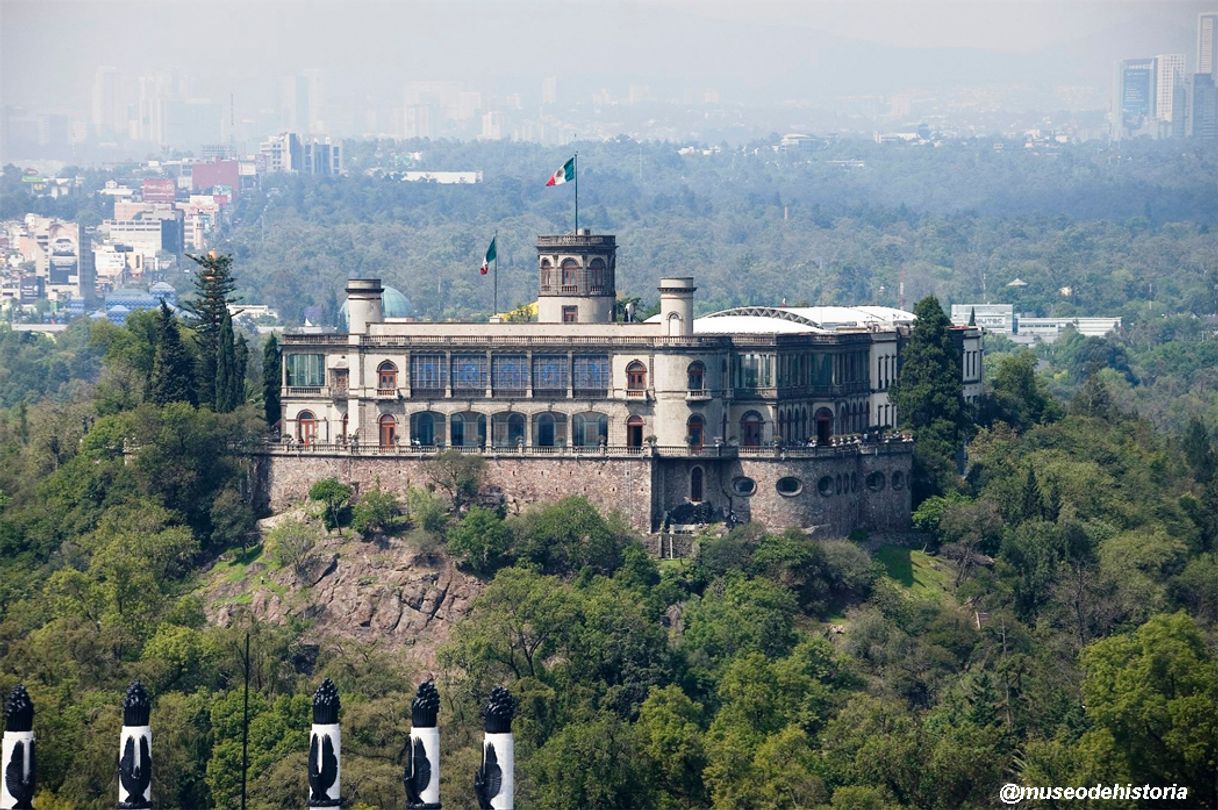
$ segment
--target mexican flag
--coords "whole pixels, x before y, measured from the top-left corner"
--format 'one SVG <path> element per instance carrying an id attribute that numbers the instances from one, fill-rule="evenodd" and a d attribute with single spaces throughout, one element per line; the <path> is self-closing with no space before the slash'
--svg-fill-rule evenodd
<path id="1" fill-rule="evenodd" d="M 496 249 L 496 237 L 492 239 L 492 240 L 487 250 L 482 264 L 480 270 L 480 274 L 485 275 L 488 273 L 491 262 L 495 260 L 497 256 Z"/>
<path id="2" fill-rule="evenodd" d="M 547 187 L 559 185 L 571 181 L 575 179 L 575 159 L 573 156 L 560 168 L 553 173 L 546 183 Z"/>

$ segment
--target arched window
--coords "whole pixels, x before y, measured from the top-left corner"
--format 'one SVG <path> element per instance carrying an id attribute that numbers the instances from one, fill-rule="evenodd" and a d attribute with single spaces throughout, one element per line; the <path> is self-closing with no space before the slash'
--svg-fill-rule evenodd
<path id="1" fill-rule="evenodd" d="M 755 411 L 749 411 L 742 416 L 740 429 L 741 433 L 740 444 L 744 447 L 759 447 L 762 442 L 762 433 L 764 421 L 759 413 Z"/>
<path id="2" fill-rule="evenodd" d="M 541 269 L 541 288 L 548 291 L 552 284 L 552 279 L 553 267 L 551 263 L 548 259 L 542 259 L 540 267 Z"/>
<path id="3" fill-rule="evenodd" d="M 672 312 L 667 316 L 668 332 L 668 336 L 678 337 L 683 335 L 682 318 L 678 313 Z"/>
<path id="4" fill-rule="evenodd" d="M 704 473 L 702 467 L 692 467 L 690 475 L 690 500 L 695 503 L 702 502 L 704 495 Z"/>
<path id="5" fill-rule="evenodd" d="M 487 434 L 487 424 L 485 415 L 474 412 L 463 412 L 452 415 L 450 426 L 450 441 L 452 447 L 485 447 Z"/>
<path id="6" fill-rule="evenodd" d="M 692 452 L 700 452 L 704 444 L 705 422 L 704 418 L 700 414 L 695 414 L 690 416 L 687 422 L 687 441 Z"/>
<path id="7" fill-rule="evenodd" d="M 397 386 L 397 378 L 398 370 L 395 364 L 389 361 L 384 361 L 377 367 L 378 379 L 378 389 L 383 390 L 394 390 Z"/>
<path id="8" fill-rule="evenodd" d="M 596 293 L 604 291 L 606 284 L 606 269 L 604 261 L 600 258 L 596 258 L 591 261 L 588 268 L 590 292 Z"/>
<path id="9" fill-rule="evenodd" d="M 628 418 L 626 423 L 627 433 L 627 447 L 636 449 L 641 448 L 643 441 L 644 420 L 639 416 L 635 415 Z"/>
<path id="10" fill-rule="evenodd" d="M 646 367 L 642 362 L 635 360 L 628 364 L 626 368 L 627 382 L 627 389 L 633 391 L 641 391 L 647 389 L 647 371 Z"/>
<path id="11" fill-rule="evenodd" d="M 390 414 L 383 414 L 379 420 L 379 445 L 383 448 L 390 448 L 396 446 L 396 420 L 394 416 Z"/>
<path id="12" fill-rule="evenodd" d="M 426 411 L 412 414 L 410 420 L 410 437 L 412 445 L 419 446 L 433 446 L 437 444 L 437 439 L 443 438 L 444 426 L 444 415 L 437 413 Z"/>
<path id="13" fill-rule="evenodd" d="M 343 413 L 341 420 L 341 431 L 340 436 L 341 440 L 345 442 L 348 438 L 349 418 L 347 413 Z"/>
<path id="14" fill-rule="evenodd" d="M 699 392 L 705 389 L 705 366 L 701 361 L 696 361 L 688 365 L 687 372 L 687 387 L 690 392 Z"/>
<path id="15" fill-rule="evenodd" d="M 525 432 L 525 420 L 523 415 L 517 412 L 506 412 L 492 415 L 492 445 L 497 448 L 515 448 L 523 444 Z"/>
<path id="16" fill-rule="evenodd" d="M 560 447 L 565 446 L 567 437 L 567 418 L 564 413 L 542 412 L 534 416 L 533 425 L 533 441 L 535 447 Z"/>
<path id="17" fill-rule="evenodd" d="M 576 447 L 594 447 L 606 445 L 608 438 L 608 419 L 607 415 L 597 412 L 576 413 L 572 420 L 572 444 Z"/>
<path id="18" fill-rule="evenodd" d="M 574 292 L 574 288 L 578 283 L 578 275 L 579 265 L 577 261 L 573 259 L 566 259 L 561 264 L 561 284 L 564 292 Z"/>
<path id="19" fill-rule="evenodd" d="M 301 444 L 310 445 L 316 441 L 317 424 L 315 415 L 311 411 L 303 410 L 298 413 L 297 418 L 297 433 L 296 438 Z"/>
<path id="20" fill-rule="evenodd" d="M 818 445 L 827 445 L 831 443 L 833 432 L 833 412 L 828 408 L 821 408 L 816 411 L 815 415 L 816 427 L 816 439 Z"/>

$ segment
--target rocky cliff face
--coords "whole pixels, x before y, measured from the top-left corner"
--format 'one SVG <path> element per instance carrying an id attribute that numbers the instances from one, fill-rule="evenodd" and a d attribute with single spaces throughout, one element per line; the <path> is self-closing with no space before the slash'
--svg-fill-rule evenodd
<path id="1" fill-rule="evenodd" d="M 250 610 L 261 620 L 280 624 L 297 615 L 310 623 L 304 640 L 318 642 L 338 638 L 378 644 L 398 651 L 406 661 L 424 668 L 436 668 L 435 652 L 449 637 L 454 626 L 468 612 L 473 599 L 482 591 L 483 582 L 461 572 L 445 554 L 424 554 L 407 541 L 397 538 L 382 538 L 380 542 L 367 542 L 349 537 L 327 536 L 315 545 L 307 565 L 281 568 L 263 554 L 243 566 L 240 561 L 217 563 L 206 591 L 208 620 L 227 626 L 241 611 Z"/>

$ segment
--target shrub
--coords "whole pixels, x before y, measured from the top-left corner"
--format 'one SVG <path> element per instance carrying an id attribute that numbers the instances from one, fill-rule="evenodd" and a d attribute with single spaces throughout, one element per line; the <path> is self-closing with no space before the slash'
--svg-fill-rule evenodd
<path id="1" fill-rule="evenodd" d="M 403 519 L 403 505 L 400 499 L 393 493 L 376 488 L 371 490 L 362 496 L 353 508 L 352 528 L 365 537 L 378 533 L 391 533 L 402 525 Z"/>
<path id="2" fill-rule="evenodd" d="M 315 542 L 315 534 L 313 529 L 302 521 L 285 521 L 268 533 L 268 543 L 272 560 L 282 567 L 289 568 L 295 572 L 298 578 L 303 578 L 306 574 L 309 566 L 313 560 L 313 550 Z"/>
<path id="3" fill-rule="evenodd" d="M 328 478 L 315 482 L 309 491 L 309 499 L 323 503 L 325 507 L 323 518 L 327 531 L 331 530 L 339 526 L 349 510 L 347 508 L 353 493 L 352 488 L 342 483 L 335 478 Z"/>
<path id="4" fill-rule="evenodd" d="M 484 576 L 489 576 L 505 563 L 505 556 L 511 546 L 511 530 L 492 510 L 477 506 L 470 508 L 460 523 L 449 531 L 447 541 L 450 553 L 458 557 L 477 573 Z"/>

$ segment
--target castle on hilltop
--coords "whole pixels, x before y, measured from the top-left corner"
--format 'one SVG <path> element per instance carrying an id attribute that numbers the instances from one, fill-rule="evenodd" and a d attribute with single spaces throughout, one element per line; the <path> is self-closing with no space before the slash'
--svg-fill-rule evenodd
<path id="1" fill-rule="evenodd" d="M 268 455 L 267 485 L 272 506 L 298 498 L 318 478 L 335 476 L 359 486 L 405 487 L 425 483 L 418 463 L 445 448 L 486 457 L 488 482 L 512 505 L 582 494 L 602 509 L 618 511 L 642 532 L 653 533 L 708 519 L 761 522 L 772 528 L 800 527 L 831 537 L 857 529 L 900 530 L 909 525 L 912 442 L 894 431 L 897 415 L 888 395 L 914 315 L 887 307 L 738 307 L 695 318 L 693 278 L 661 278 L 659 314 L 642 322 L 616 322 L 616 239 L 584 230 L 575 234 L 538 237 L 538 322 L 529 323 L 425 323 L 385 314 L 385 290 L 378 279 L 350 279 L 346 287 L 347 333 L 287 333 L 283 342 L 283 442 Z M 972 400 L 981 392 L 981 330 L 960 326 L 951 331 L 960 351 L 965 397 Z"/>

